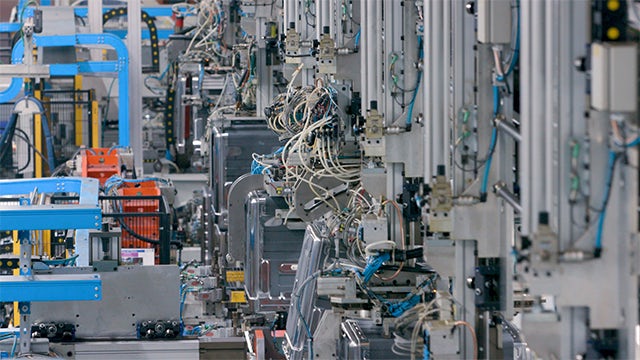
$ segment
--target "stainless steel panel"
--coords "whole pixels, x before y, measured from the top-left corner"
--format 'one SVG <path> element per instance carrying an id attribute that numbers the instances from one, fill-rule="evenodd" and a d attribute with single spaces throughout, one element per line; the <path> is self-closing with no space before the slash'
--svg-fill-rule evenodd
<path id="1" fill-rule="evenodd" d="M 315 305 L 316 280 L 310 279 L 315 274 L 317 277 L 317 272 L 322 269 L 324 249 L 327 244 L 327 238 L 323 237 L 321 229 L 315 224 L 310 224 L 306 230 L 302 249 L 298 263 L 298 268 L 292 293 L 293 293 L 292 300 L 287 321 L 287 331 L 286 335 L 291 357 L 293 359 L 301 359 L 303 352 L 303 348 L 307 339 L 307 333 L 300 314 L 302 313 L 309 326 L 313 328 L 311 321 Z"/>
<path id="2" fill-rule="evenodd" d="M 231 263 L 235 261 L 244 259 L 245 254 L 246 234 L 245 201 L 248 194 L 253 191 L 262 189 L 264 186 L 264 179 L 262 175 L 252 175 L 248 174 L 244 175 L 234 182 L 229 191 L 228 201 L 229 223 L 229 232 L 227 240 L 227 260 Z"/>
<path id="3" fill-rule="evenodd" d="M 72 356 L 68 357 L 77 360 L 81 360 L 85 359 L 90 360 L 135 359 L 140 359 L 159 360 L 163 359 L 172 360 L 176 359 L 187 360 L 198 360 L 200 352 L 198 340 L 182 340 L 178 341 L 138 341 L 132 342 L 116 341 L 94 342 L 82 342 L 71 345 L 57 345 L 53 348 L 58 352 L 67 355 L 71 352 Z"/>
<path id="4" fill-rule="evenodd" d="M 286 208 L 285 204 L 278 203 L 278 198 L 270 198 L 265 191 L 255 191 L 248 195 L 245 207 L 247 212 L 247 240 L 245 263 L 245 288 L 248 296 L 254 306 L 253 311 L 267 311 L 286 310 L 289 306 L 300 250 L 302 245 L 304 232 L 300 230 L 291 230 L 278 221 L 274 224 L 272 220 L 275 216 L 276 209 Z"/>
<path id="5" fill-rule="evenodd" d="M 341 325 L 341 330 L 338 342 L 339 359 L 348 360 L 354 360 L 369 359 L 369 341 L 364 333 L 360 328 L 357 321 L 353 320 L 346 320 Z"/>
<path id="6" fill-rule="evenodd" d="M 84 339 L 133 339 L 137 337 L 137 324 L 142 321 L 159 319 L 166 320 L 179 320 L 179 304 L 180 294 L 179 267 L 172 265 L 161 265 L 159 266 L 120 266 L 116 272 L 101 273 L 103 288 L 102 301 L 39 302 L 32 304 L 32 318 L 34 322 L 62 322 L 76 324 L 76 337 Z M 56 269 L 53 274 L 70 273 L 93 273 L 91 268 L 71 268 L 67 269 Z"/>

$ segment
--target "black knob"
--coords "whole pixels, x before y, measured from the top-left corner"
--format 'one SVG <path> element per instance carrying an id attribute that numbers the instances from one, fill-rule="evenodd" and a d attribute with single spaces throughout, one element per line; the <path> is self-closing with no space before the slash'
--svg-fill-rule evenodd
<path id="1" fill-rule="evenodd" d="M 473 1 L 469 1 L 465 4 L 465 8 L 468 14 L 472 15 L 475 14 L 475 2 Z"/>
<path id="2" fill-rule="evenodd" d="M 475 277 L 468 277 L 466 280 L 466 286 L 470 289 L 475 289 Z"/>
<path id="3" fill-rule="evenodd" d="M 586 72 L 587 68 L 587 60 L 585 56 L 578 56 L 574 61 L 574 66 L 577 71 L 582 72 Z"/>

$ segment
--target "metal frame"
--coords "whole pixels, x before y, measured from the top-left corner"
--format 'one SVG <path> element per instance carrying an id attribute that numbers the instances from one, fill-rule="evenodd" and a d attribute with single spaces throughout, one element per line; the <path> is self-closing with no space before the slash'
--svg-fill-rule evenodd
<path id="1" fill-rule="evenodd" d="M 99 275 L 77 276 L 33 276 L 31 268 L 31 256 L 32 244 L 29 230 L 56 229 L 62 228 L 76 229 L 99 228 L 102 220 L 100 208 L 98 204 L 98 181 L 94 179 L 64 178 L 50 178 L 48 179 L 16 180 L 0 181 L 0 196 L 21 195 L 20 205 L 5 205 L 0 208 L 0 230 L 18 230 L 18 238 L 20 246 L 20 276 L 0 278 L 0 301 L 17 301 L 20 314 L 20 354 L 29 354 L 31 347 L 30 335 L 31 329 L 31 301 L 101 300 L 102 285 Z M 79 205 L 30 205 L 31 193 L 55 193 L 57 192 L 73 192 L 79 194 Z"/>
<path id="2" fill-rule="evenodd" d="M 106 45 L 111 47 L 117 52 L 118 60 L 114 61 L 98 61 L 82 62 L 75 64 L 49 64 L 50 76 L 73 76 L 86 73 L 117 73 L 120 100 L 119 113 L 119 129 L 130 129 L 130 114 L 129 110 L 130 104 L 129 61 L 130 57 L 126 46 L 117 36 L 109 34 L 77 34 L 75 35 L 51 36 L 34 36 L 34 45 L 40 47 L 55 47 L 85 45 Z M 0 103 L 11 101 L 16 96 L 20 93 L 24 80 L 13 77 L 9 87 L 0 94 Z M 14 47 L 12 53 L 12 64 L 21 64 L 24 56 L 24 46 L 23 41 L 19 40 Z M 130 146 L 130 135 L 128 131 L 119 131 L 119 146 Z"/>

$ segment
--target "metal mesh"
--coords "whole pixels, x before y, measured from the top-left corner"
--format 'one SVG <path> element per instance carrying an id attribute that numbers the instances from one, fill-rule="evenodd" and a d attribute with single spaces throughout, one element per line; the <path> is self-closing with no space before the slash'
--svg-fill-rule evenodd
<path id="1" fill-rule="evenodd" d="M 93 94 L 90 90 L 77 91 L 55 90 L 47 90 L 43 92 L 44 105 L 47 109 L 51 123 L 52 136 L 54 137 L 54 146 L 56 153 L 56 157 L 60 159 L 68 159 L 74 154 L 78 147 L 76 144 L 76 117 L 79 118 L 82 130 L 81 133 L 81 144 L 89 145 L 91 137 L 91 103 L 93 99 Z"/>
<path id="2" fill-rule="evenodd" d="M 163 196 L 106 196 L 100 198 L 101 206 L 103 210 L 103 217 L 108 218 L 113 218 L 122 227 L 122 237 L 121 248 L 156 248 L 156 263 L 168 263 L 169 249 L 170 216 L 165 202 Z"/>
<path id="3" fill-rule="evenodd" d="M 154 248 L 156 255 L 156 263 L 168 264 L 170 255 L 170 216 L 165 199 L 161 196 L 100 196 L 99 201 L 102 211 L 104 220 L 113 219 L 117 225 L 122 228 L 121 248 Z M 53 204 L 78 204 L 78 198 L 74 196 L 56 196 L 51 199 Z"/>
<path id="4" fill-rule="evenodd" d="M 12 37 L 11 33 L 0 33 L 0 64 L 10 64 L 11 62 L 12 41 Z"/>
<path id="5" fill-rule="evenodd" d="M 73 91 L 71 90 L 46 90 L 42 92 L 43 98 L 42 102 L 47 112 L 47 116 L 54 141 L 54 146 L 55 156 L 58 162 L 69 160 L 78 148 L 76 144 L 76 116 L 80 121 L 82 130 L 81 133 L 81 144 L 88 145 L 91 143 L 92 131 L 91 123 L 92 117 L 92 102 L 94 99 L 94 94 L 92 90 Z M 0 105 L 0 134 L 4 128 L 13 110 L 15 103 L 4 103 Z"/>

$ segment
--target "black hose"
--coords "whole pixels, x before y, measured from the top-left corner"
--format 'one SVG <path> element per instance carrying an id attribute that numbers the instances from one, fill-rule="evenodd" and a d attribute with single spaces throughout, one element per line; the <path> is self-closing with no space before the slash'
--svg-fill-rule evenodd
<path id="1" fill-rule="evenodd" d="M 29 139 L 27 134 L 25 132 L 18 128 L 14 129 L 20 133 L 21 134 L 14 134 L 14 136 L 16 136 L 24 140 L 29 147 L 35 149 L 31 143 Z M 31 151 L 27 151 L 27 160 L 26 164 L 22 167 L 18 169 L 17 168 L 16 174 L 20 174 L 25 170 L 28 168 L 31 163 Z"/>
<path id="2" fill-rule="evenodd" d="M 137 239 L 150 244 L 156 245 L 160 245 L 160 241 L 151 239 L 139 234 L 129 227 L 121 218 L 117 218 L 118 221 L 122 227 L 124 229 L 131 235 Z M 180 249 L 184 248 L 182 242 L 175 240 L 171 240 L 169 245 L 173 245 Z"/>

